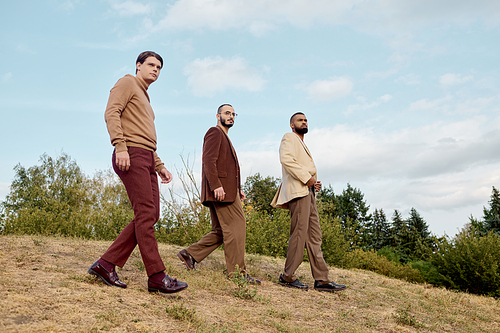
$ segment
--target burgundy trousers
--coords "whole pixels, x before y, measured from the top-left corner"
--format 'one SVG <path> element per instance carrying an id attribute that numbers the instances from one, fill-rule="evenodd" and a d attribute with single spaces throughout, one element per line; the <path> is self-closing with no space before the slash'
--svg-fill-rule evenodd
<path id="1" fill-rule="evenodd" d="M 154 153 L 145 149 L 136 147 L 128 147 L 128 151 L 130 158 L 130 167 L 128 171 L 121 171 L 116 164 L 116 156 L 113 152 L 112 161 L 113 169 L 123 182 L 134 211 L 134 219 L 124 228 L 120 234 L 101 258 L 122 268 L 137 244 L 148 276 L 166 270 L 158 250 L 158 245 L 155 236 L 154 224 L 158 221 L 160 212 L 158 179 L 155 169 L 155 164 Z"/>
<path id="2" fill-rule="evenodd" d="M 291 214 L 291 223 L 289 244 L 283 274 L 284 281 L 292 282 L 297 279 L 295 272 L 302 262 L 303 258 L 304 248 L 306 248 L 310 263 L 312 274 L 315 280 L 321 283 L 328 283 L 332 281 L 328 278 L 329 269 L 323 257 L 321 248 L 322 236 L 316 204 L 316 199 L 314 193 L 311 190 L 307 196 L 295 199 L 289 202 L 289 207 Z"/>

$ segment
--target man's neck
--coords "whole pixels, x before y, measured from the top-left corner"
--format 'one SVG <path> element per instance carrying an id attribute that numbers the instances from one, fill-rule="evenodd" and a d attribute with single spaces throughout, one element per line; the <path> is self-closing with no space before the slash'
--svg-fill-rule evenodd
<path id="1" fill-rule="evenodd" d="M 229 128 L 225 126 L 220 123 L 218 123 L 218 125 L 227 135 L 228 133 Z"/>
<path id="2" fill-rule="evenodd" d="M 298 132 L 294 131 L 292 132 L 299 136 L 299 137 L 303 142 L 304 140 L 304 134 L 296 133 Z"/>
<path id="3" fill-rule="evenodd" d="M 142 78 L 142 77 L 136 75 L 136 79 L 137 78 L 146 85 L 146 88 L 147 90 L 152 82 L 149 83 L 147 82 L 143 79 Z"/>

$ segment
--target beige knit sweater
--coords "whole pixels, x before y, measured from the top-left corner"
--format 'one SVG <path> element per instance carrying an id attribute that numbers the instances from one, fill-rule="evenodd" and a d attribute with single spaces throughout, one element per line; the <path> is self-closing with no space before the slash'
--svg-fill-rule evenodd
<path id="1" fill-rule="evenodd" d="M 111 90 L 107 106 L 105 112 L 105 119 L 112 144 L 117 152 L 127 151 L 127 147 L 139 147 L 154 152 L 156 167 L 156 171 L 160 172 L 164 165 L 156 153 L 157 143 L 157 138 L 154 123 L 155 116 L 151 106 L 146 83 L 134 76 L 128 74 L 117 81 L 115 85 Z"/>

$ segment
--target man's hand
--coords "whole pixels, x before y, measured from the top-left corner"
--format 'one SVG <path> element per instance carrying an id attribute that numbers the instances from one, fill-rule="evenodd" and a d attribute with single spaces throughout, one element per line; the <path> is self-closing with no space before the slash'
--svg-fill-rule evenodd
<path id="1" fill-rule="evenodd" d="M 319 192 L 320 191 L 322 186 L 321 181 L 317 181 L 315 185 L 314 185 L 316 193 L 317 192 Z"/>
<path id="2" fill-rule="evenodd" d="M 214 195 L 216 200 L 220 201 L 224 200 L 226 194 L 222 186 L 214 190 Z"/>
<path id="3" fill-rule="evenodd" d="M 246 196 L 244 192 L 240 189 L 240 200 L 243 201 L 245 200 Z"/>
<path id="4" fill-rule="evenodd" d="M 316 185 L 317 182 L 314 176 L 312 176 L 308 181 L 306 184 L 306 185 L 309 189 Z"/>
<path id="5" fill-rule="evenodd" d="M 159 174 L 162 180 L 161 183 L 163 184 L 167 184 L 171 182 L 173 178 L 170 172 L 165 168 L 163 168 Z"/>
<path id="6" fill-rule="evenodd" d="M 128 171 L 130 167 L 130 158 L 128 152 L 129 151 L 121 151 L 123 152 L 119 152 L 115 153 L 116 157 L 115 162 L 119 169 L 119 170 L 124 171 Z"/>

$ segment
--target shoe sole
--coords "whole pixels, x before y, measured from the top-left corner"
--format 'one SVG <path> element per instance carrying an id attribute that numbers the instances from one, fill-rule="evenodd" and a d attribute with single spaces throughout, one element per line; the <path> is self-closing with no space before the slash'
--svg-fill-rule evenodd
<path id="1" fill-rule="evenodd" d="M 289 284 L 281 282 L 278 282 L 278 284 L 279 284 L 286 287 L 300 290 L 308 291 L 309 288 L 307 287 L 303 287 L 293 286 Z"/>
<path id="2" fill-rule="evenodd" d="M 153 293 L 157 292 L 160 293 L 170 294 L 179 292 L 183 290 L 187 289 L 188 286 L 182 288 L 172 291 L 170 291 L 168 292 L 161 289 L 148 287 L 148 292 Z"/>
<path id="3" fill-rule="evenodd" d="M 190 268 L 188 264 L 184 258 L 180 255 L 180 253 L 177 254 L 177 255 L 179 258 L 185 265 L 188 271 L 189 270 L 194 270 L 194 266 L 193 268 Z"/>
<path id="4" fill-rule="evenodd" d="M 88 273 L 91 275 L 93 275 L 100 278 L 105 284 L 109 286 L 116 287 L 124 289 L 127 287 L 120 287 L 116 285 L 110 283 L 103 277 L 95 271 L 90 268 L 89 267 Z"/>

